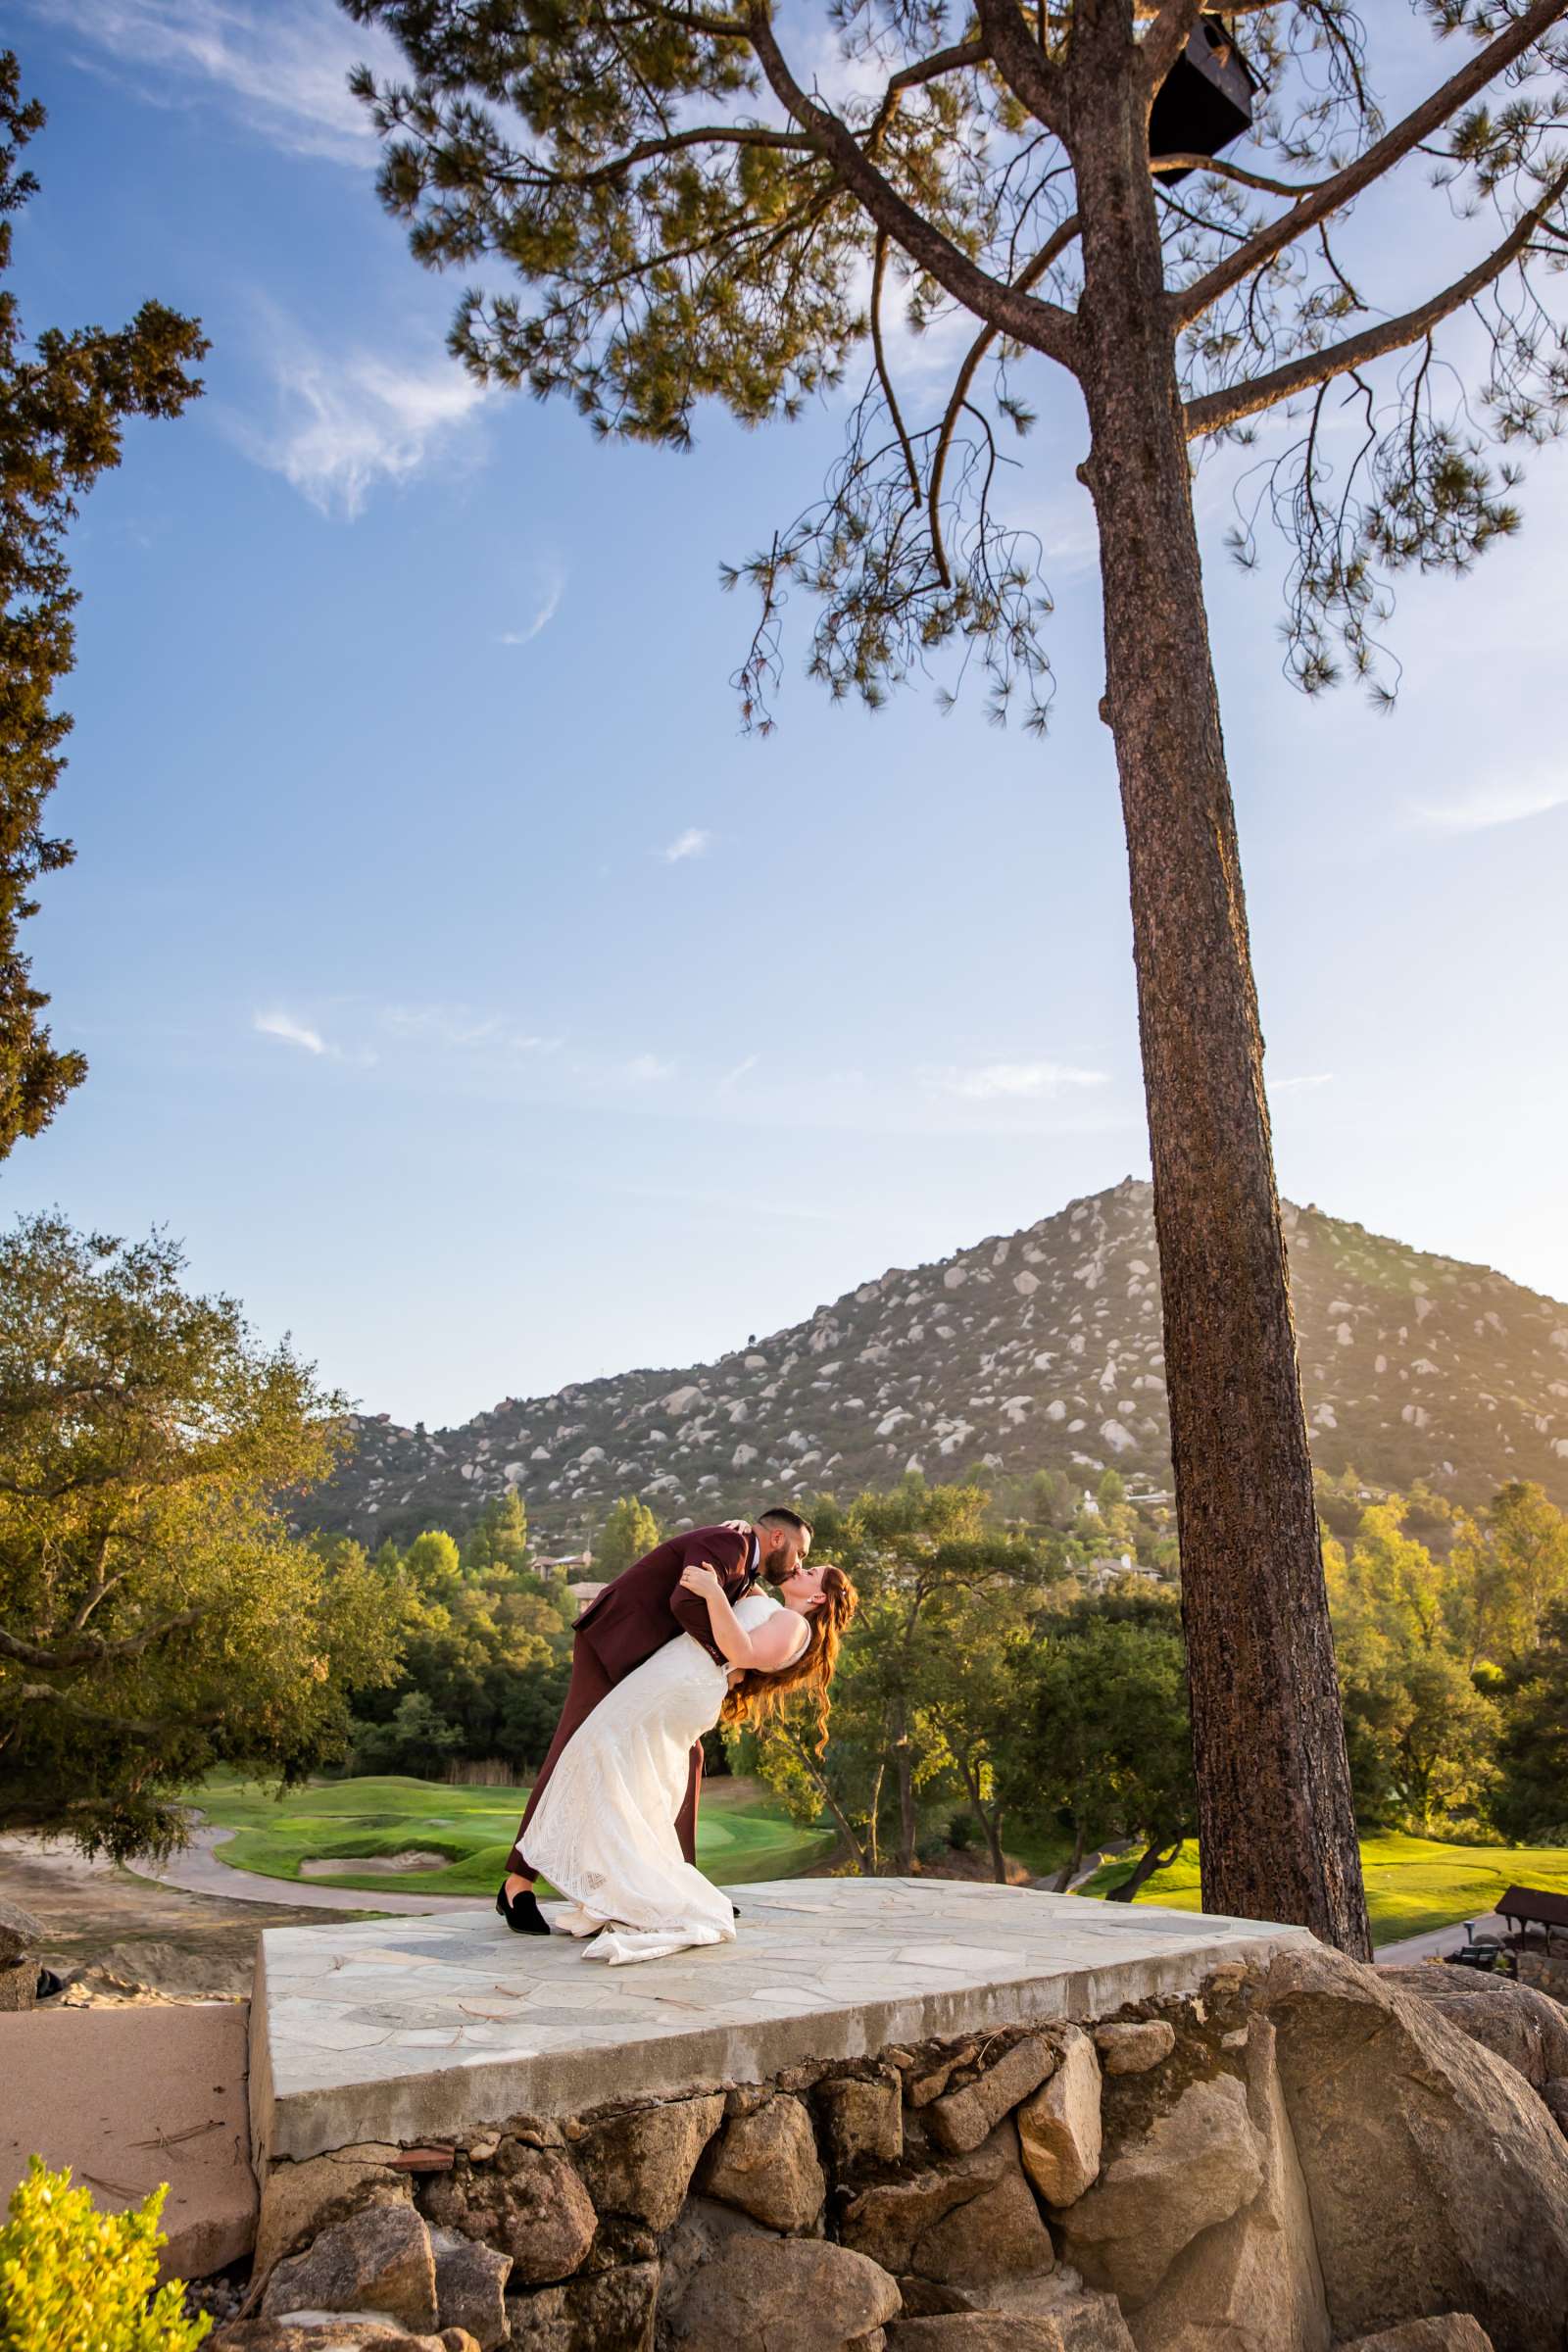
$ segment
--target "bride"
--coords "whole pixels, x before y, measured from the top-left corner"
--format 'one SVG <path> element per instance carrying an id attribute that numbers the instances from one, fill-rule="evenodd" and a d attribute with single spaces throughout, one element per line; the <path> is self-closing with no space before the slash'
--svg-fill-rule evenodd
<path id="1" fill-rule="evenodd" d="M 691 1747 L 717 1723 L 761 1722 L 795 1691 L 814 1698 L 821 1743 L 825 1743 L 829 1687 L 858 1596 L 847 1575 L 832 1564 L 802 1563 L 771 1594 L 753 1591 L 731 1607 L 711 1567 L 686 1568 L 680 1584 L 705 1599 L 722 1666 L 689 1634 L 671 1640 L 612 1688 L 568 1740 L 528 1830 L 528 1859 L 568 1900 L 552 1924 L 578 1937 L 594 1937 L 584 1956 L 619 1966 L 734 1938 L 734 1906 L 681 1855 L 674 1824 L 686 1791 Z"/>

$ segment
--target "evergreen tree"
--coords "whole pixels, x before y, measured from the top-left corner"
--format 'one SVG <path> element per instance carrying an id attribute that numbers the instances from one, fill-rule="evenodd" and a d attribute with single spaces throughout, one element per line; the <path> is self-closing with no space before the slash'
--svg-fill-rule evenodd
<path id="1" fill-rule="evenodd" d="M 593 1549 L 593 1564 L 595 1580 L 609 1582 L 658 1545 L 661 1539 L 658 1521 L 650 1507 L 637 1497 L 622 1497 L 612 1506 Z"/>
<path id="2" fill-rule="evenodd" d="M 27 350 L 14 294 L 0 290 L 0 1157 L 44 1128 L 87 1068 L 79 1052 L 56 1050 L 40 1017 L 50 999 L 31 985 L 29 960 L 18 951 L 19 926 L 37 906 L 30 890 L 39 877 L 72 861 L 72 846 L 44 831 L 44 806 L 66 762 L 59 749 L 73 722 L 52 705 L 54 690 L 74 664 L 73 613 L 79 595 L 72 586 L 62 545 L 79 496 L 121 462 L 123 423 L 128 416 L 175 416 L 202 386 L 187 370 L 209 348 L 196 323 L 151 301 L 125 329 L 48 330 Z M 12 216 L 37 191 L 31 172 L 18 169 L 19 154 L 46 122 L 41 105 L 21 99 L 18 60 L 0 53 L 0 278 L 12 265 Z"/>
<path id="3" fill-rule="evenodd" d="M 1073 1489 L 1065 1473 L 1059 1470 L 1041 1470 L 1034 1475 L 1029 1488 L 1029 1511 L 1032 1522 L 1037 1526 L 1060 1530 L 1070 1526 L 1074 1504 Z"/>
<path id="4" fill-rule="evenodd" d="M 379 188 L 430 268 L 497 262 L 524 284 L 464 297 L 453 347 L 478 378 L 569 397 L 596 430 L 684 447 L 701 401 L 718 399 L 747 424 L 793 414 L 867 349 L 866 385 L 825 494 L 740 571 L 760 595 L 759 631 L 739 674 L 745 711 L 763 722 L 791 589 L 819 600 L 810 667 L 833 691 L 875 701 L 949 646 L 987 665 L 997 695 L 1043 723 L 1051 687 L 1038 626 L 1049 604 L 1028 534 L 1000 510 L 1002 431 L 1030 426 L 1030 371 L 1059 368 L 1082 395 L 1101 557 L 1107 721 L 1120 772 L 1152 1150 L 1206 1906 L 1298 1922 L 1363 1958 L 1369 1944 L 1295 1347 L 1239 857 L 1195 524 L 1190 455 L 1283 408 L 1298 423 L 1274 437 L 1255 480 L 1289 546 L 1288 666 L 1305 688 L 1375 670 L 1388 576 L 1411 567 L 1459 571 L 1519 518 L 1491 449 L 1547 438 L 1568 402 L 1568 368 L 1548 272 L 1568 252 L 1568 164 L 1554 138 L 1564 102 L 1566 0 L 1417 0 L 1416 19 L 1464 54 L 1399 117 L 1385 122 L 1364 28 L 1348 0 L 1297 0 L 1239 12 L 1256 78 L 1253 163 L 1150 148 L 1152 103 L 1206 29 L 1197 0 L 841 0 L 829 73 L 817 32 L 755 0 L 695 10 L 671 0 L 587 0 L 565 13 L 515 0 L 343 0 L 402 44 L 411 80 L 359 86 L 388 141 Z M 930 379 L 895 385 L 886 320 L 901 293 L 912 324 L 965 317 L 971 338 L 945 400 L 915 416 Z M 1346 215 L 1387 191 L 1391 206 L 1426 204 L 1429 234 L 1399 239 L 1412 283 L 1396 290 L 1339 236 Z M 1492 241 L 1445 266 L 1451 220 L 1488 211 Z M 1386 60 L 1406 88 L 1428 71 L 1401 51 Z M 1396 53 L 1405 19 L 1383 10 L 1379 35 Z M 1332 429 L 1353 398 L 1357 432 Z"/>
<path id="5" fill-rule="evenodd" d="M 1498 1781 L 1491 1802 L 1495 1823 L 1511 1838 L 1568 1844 L 1568 1598 L 1545 1611 L 1540 1643 L 1528 1659 L 1519 1661 L 1508 1678 L 1505 1729 L 1497 1755 Z"/>
<path id="6" fill-rule="evenodd" d="M 415 1539 L 403 1556 L 403 1570 L 416 1592 L 424 1602 L 448 1603 L 457 1596 L 465 1584 L 461 1551 L 456 1540 L 444 1530 L 426 1530 Z"/>
<path id="7" fill-rule="evenodd" d="M 464 1569 L 467 1573 L 486 1573 L 497 1569 L 519 1574 L 527 1568 L 528 1531 L 525 1503 L 520 1494 L 514 1489 L 485 1504 L 467 1532 L 461 1548 Z"/>

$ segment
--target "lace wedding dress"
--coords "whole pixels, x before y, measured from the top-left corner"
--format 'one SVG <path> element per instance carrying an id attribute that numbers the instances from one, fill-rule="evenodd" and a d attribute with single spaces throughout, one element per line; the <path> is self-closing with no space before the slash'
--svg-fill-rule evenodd
<path id="1" fill-rule="evenodd" d="M 727 1672 L 689 1635 L 680 1634 L 613 1688 L 580 1726 L 563 1752 L 528 1831 L 528 1860 L 568 1901 L 551 1923 L 575 1936 L 594 1936 L 583 1956 L 616 1965 L 662 1957 L 687 1948 L 734 1939 L 734 1910 L 727 1897 L 682 1858 L 674 1825 L 686 1793 L 690 1749 L 717 1721 L 727 1686 Z M 751 1633 L 782 1604 L 756 1591 L 736 1604 L 735 1618 Z M 797 1658 L 809 1635 L 803 1621 Z"/>

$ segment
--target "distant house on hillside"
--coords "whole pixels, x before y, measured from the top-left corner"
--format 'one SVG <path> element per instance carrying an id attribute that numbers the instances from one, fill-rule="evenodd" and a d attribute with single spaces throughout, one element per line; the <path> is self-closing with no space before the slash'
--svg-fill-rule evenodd
<path id="1" fill-rule="evenodd" d="M 1116 1555 L 1100 1555 L 1089 1561 L 1085 1580 L 1089 1589 L 1097 1592 L 1104 1591 L 1110 1583 L 1121 1577 L 1132 1576 L 1152 1581 L 1161 1581 L 1158 1569 L 1137 1562 L 1129 1551 Z"/>
<path id="2" fill-rule="evenodd" d="M 580 1610 L 585 1608 L 607 1589 L 606 1583 L 587 1581 L 569 1583 L 565 1590 Z"/>
<path id="3" fill-rule="evenodd" d="M 592 1555 L 589 1550 L 547 1559 L 536 1559 L 531 1564 L 534 1573 L 544 1579 L 559 1578 L 569 1584 L 572 1572 L 583 1572 L 591 1566 Z"/>

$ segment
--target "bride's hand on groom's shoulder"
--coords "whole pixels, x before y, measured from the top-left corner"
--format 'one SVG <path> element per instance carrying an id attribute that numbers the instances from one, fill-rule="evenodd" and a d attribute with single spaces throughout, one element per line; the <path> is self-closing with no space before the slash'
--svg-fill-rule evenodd
<path id="1" fill-rule="evenodd" d="M 683 1569 L 679 1580 L 682 1588 L 706 1597 L 722 1590 L 720 1580 L 712 1567 L 705 1563 L 696 1563 Z"/>

